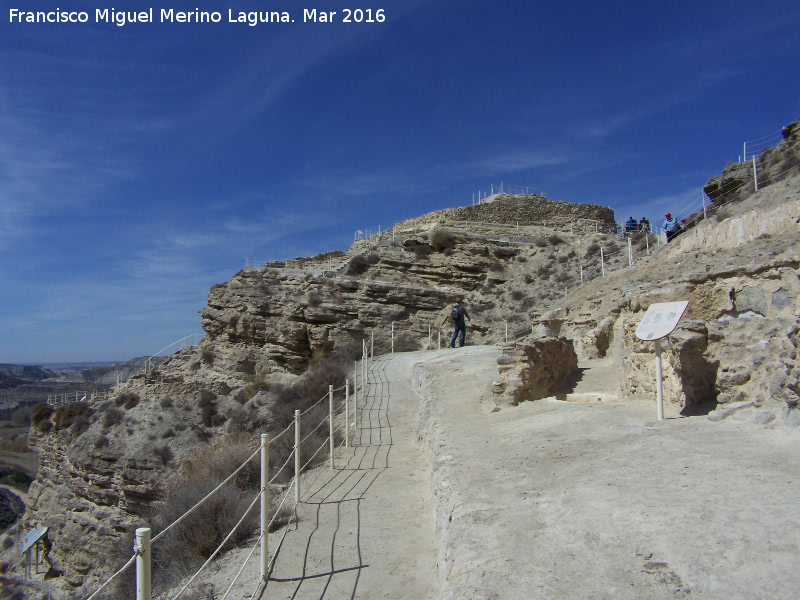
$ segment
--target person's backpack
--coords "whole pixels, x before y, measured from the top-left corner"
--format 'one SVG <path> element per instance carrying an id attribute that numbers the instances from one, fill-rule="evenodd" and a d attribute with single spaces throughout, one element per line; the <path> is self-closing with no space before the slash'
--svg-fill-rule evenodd
<path id="1" fill-rule="evenodd" d="M 457 321 L 461 318 L 462 312 L 462 308 L 458 305 L 456 305 L 452 308 L 451 313 L 451 317 L 453 321 Z"/>

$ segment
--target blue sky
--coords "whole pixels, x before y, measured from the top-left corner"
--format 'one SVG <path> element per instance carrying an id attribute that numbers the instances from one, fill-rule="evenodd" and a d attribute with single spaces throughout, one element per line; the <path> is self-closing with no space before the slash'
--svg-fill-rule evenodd
<path id="1" fill-rule="evenodd" d="M 281 259 L 348 247 L 357 229 L 377 229 L 432 210 L 471 203 L 473 193 L 502 181 L 543 191 L 552 199 L 610 205 L 620 219 L 696 211 L 702 184 L 742 153 L 742 142 L 773 135 L 800 115 L 800 9 L 796 0 L 669 2 L 521 2 L 425 0 L 374 2 L 223 0 L 105 3 L 94 0 L 28 1 L 15 6 L 25 11 L 86 11 L 88 23 L 10 23 L 11 1 L 0 10 L 0 362 L 105 361 L 151 354 L 183 336 L 201 331 L 199 314 L 211 285 L 229 280 L 249 260 Z M 228 12 L 265 10 L 288 11 L 295 23 L 228 24 Z M 154 23 L 95 23 L 95 9 L 145 10 L 153 7 Z M 159 10 L 190 11 L 219 11 L 221 23 L 161 23 Z M 341 23 L 347 7 L 385 11 L 383 23 Z M 303 8 L 337 12 L 332 23 L 303 23 Z"/>

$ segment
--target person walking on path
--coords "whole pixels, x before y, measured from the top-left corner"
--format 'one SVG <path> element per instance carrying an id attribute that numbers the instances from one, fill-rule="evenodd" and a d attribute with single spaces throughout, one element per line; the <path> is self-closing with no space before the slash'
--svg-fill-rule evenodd
<path id="1" fill-rule="evenodd" d="M 666 213 L 664 222 L 663 222 L 662 226 L 666 233 L 667 241 L 668 243 L 670 241 L 679 234 L 681 230 L 680 225 L 676 219 L 672 217 L 671 213 Z"/>
<path id="2" fill-rule="evenodd" d="M 465 318 L 471 322 L 470 317 L 466 309 L 463 305 L 464 299 L 459 299 L 453 307 L 451 311 L 451 317 L 454 323 L 455 329 L 449 347 L 454 349 L 456 341 L 460 331 L 460 342 L 459 347 L 463 347 L 465 344 L 466 327 Z"/>

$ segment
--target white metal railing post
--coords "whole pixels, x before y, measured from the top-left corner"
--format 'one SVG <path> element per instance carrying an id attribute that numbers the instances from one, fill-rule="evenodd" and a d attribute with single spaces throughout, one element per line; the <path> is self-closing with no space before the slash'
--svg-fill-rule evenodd
<path id="1" fill-rule="evenodd" d="M 391 352 L 393 355 L 394 351 L 394 322 L 392 322 L 391 327 Z"/>
<path id="2" fill-rule="evenodd" d="M 707 218 L 707 210 L 705 200 L 705 193 L 703 189 L 701 187 L 701 198 L 703 205 L 704 220 L 708 219 Z"/>
<path id="3" fill-rule="evenodd" d="M 351 425 L 350 418 L 350 404 L 349 383 L 349 379 L 346 379 L 345 386 L 345 445 L 348 449 L 350 446 L 350 429 Z"/>
<path id="4" fill-rule="evenodd" d="M 601 270 L 602 276 L 605 276 L 604 263 L 604 256 L 603 249 L 601 246 L 600 250 L 601 258 Z"/>
<path id="5" fill-rule="evenodd" d="M 358 361 L 355 361 L 354 370 L 354 412 L 354 427 L 356 432 L 358 432 Z"/>
<path id="6" fill-rule="evenodd" d="M 758 189 L 757 170 L 756 162 L 756 159 L 755 154 L 752 159 L 753 168 L 754 176 L 754 184 L 755 190 L 757 193 Z"/>
<path id="7" fill-rule="evenodd" d="M 261 495 L 260 504 L 261 548 L 260 572 L 262 581 L 266 581 L 268 576 L 268 550 L 269 506 L 269 434 L 261 434 Z"/>
<path id="8" fill-rule="evenodd" d="M 508 323 L 507 321 L 508 320 L 504 321 L 505 327 L 505 342 L 508 343 Z"/>
<path id="9" fill-rule="evenodd" d="M 334 418 L 334 400 L 333 385 L 329 385 L 329 454 L 330 468 L 335 469 L 334 458 Z"/>
<path id="10" fill-rule="evenodd" d="M 151 547 L 150 543 L 151 537 L 151 528 L 138 528 L 135 532 L 135 536 L 134 551 L 136 555 L 136 600 L 151 600 Z"/>
<path id="11" fill-rule="evenodd" d="M 301 464 L 300 448 L 301 438 L 300 410 L 295 410 L 295 511 L 300 502 L 300 491 L 299 484 Z"/>
<path id="12" fill-rule="evenodd" d="M 584 282 L 583 277 L 583 268 L 581 264 L 580 269 L 580 278 L 581 284 L 582 286 Z"/>
<path id="13" fill-rule="evenodd" d="M 628 247 L 629 253 L 628 251 L 629 257 L 629 266 L 632 266 L 632 240 L 629 236 L 628 240 L 628 244 L 629 248 Z"/>

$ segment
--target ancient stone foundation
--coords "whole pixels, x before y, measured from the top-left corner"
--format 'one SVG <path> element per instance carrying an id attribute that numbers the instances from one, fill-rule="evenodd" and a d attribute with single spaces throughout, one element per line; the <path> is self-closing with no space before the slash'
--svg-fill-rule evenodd
<path id="1" fill-rule="evenodd" d="M 492 386 L 496 404 L 510 404 L 515 405 L 524 400 L 534 400 L 550 396 L 558 385 L 577 370 L 577 358 L 572 341 L 564 338 L 548 337 L 516 344 L 504 349 L 503 354 L 498 360 L 499 380 Z"/>

